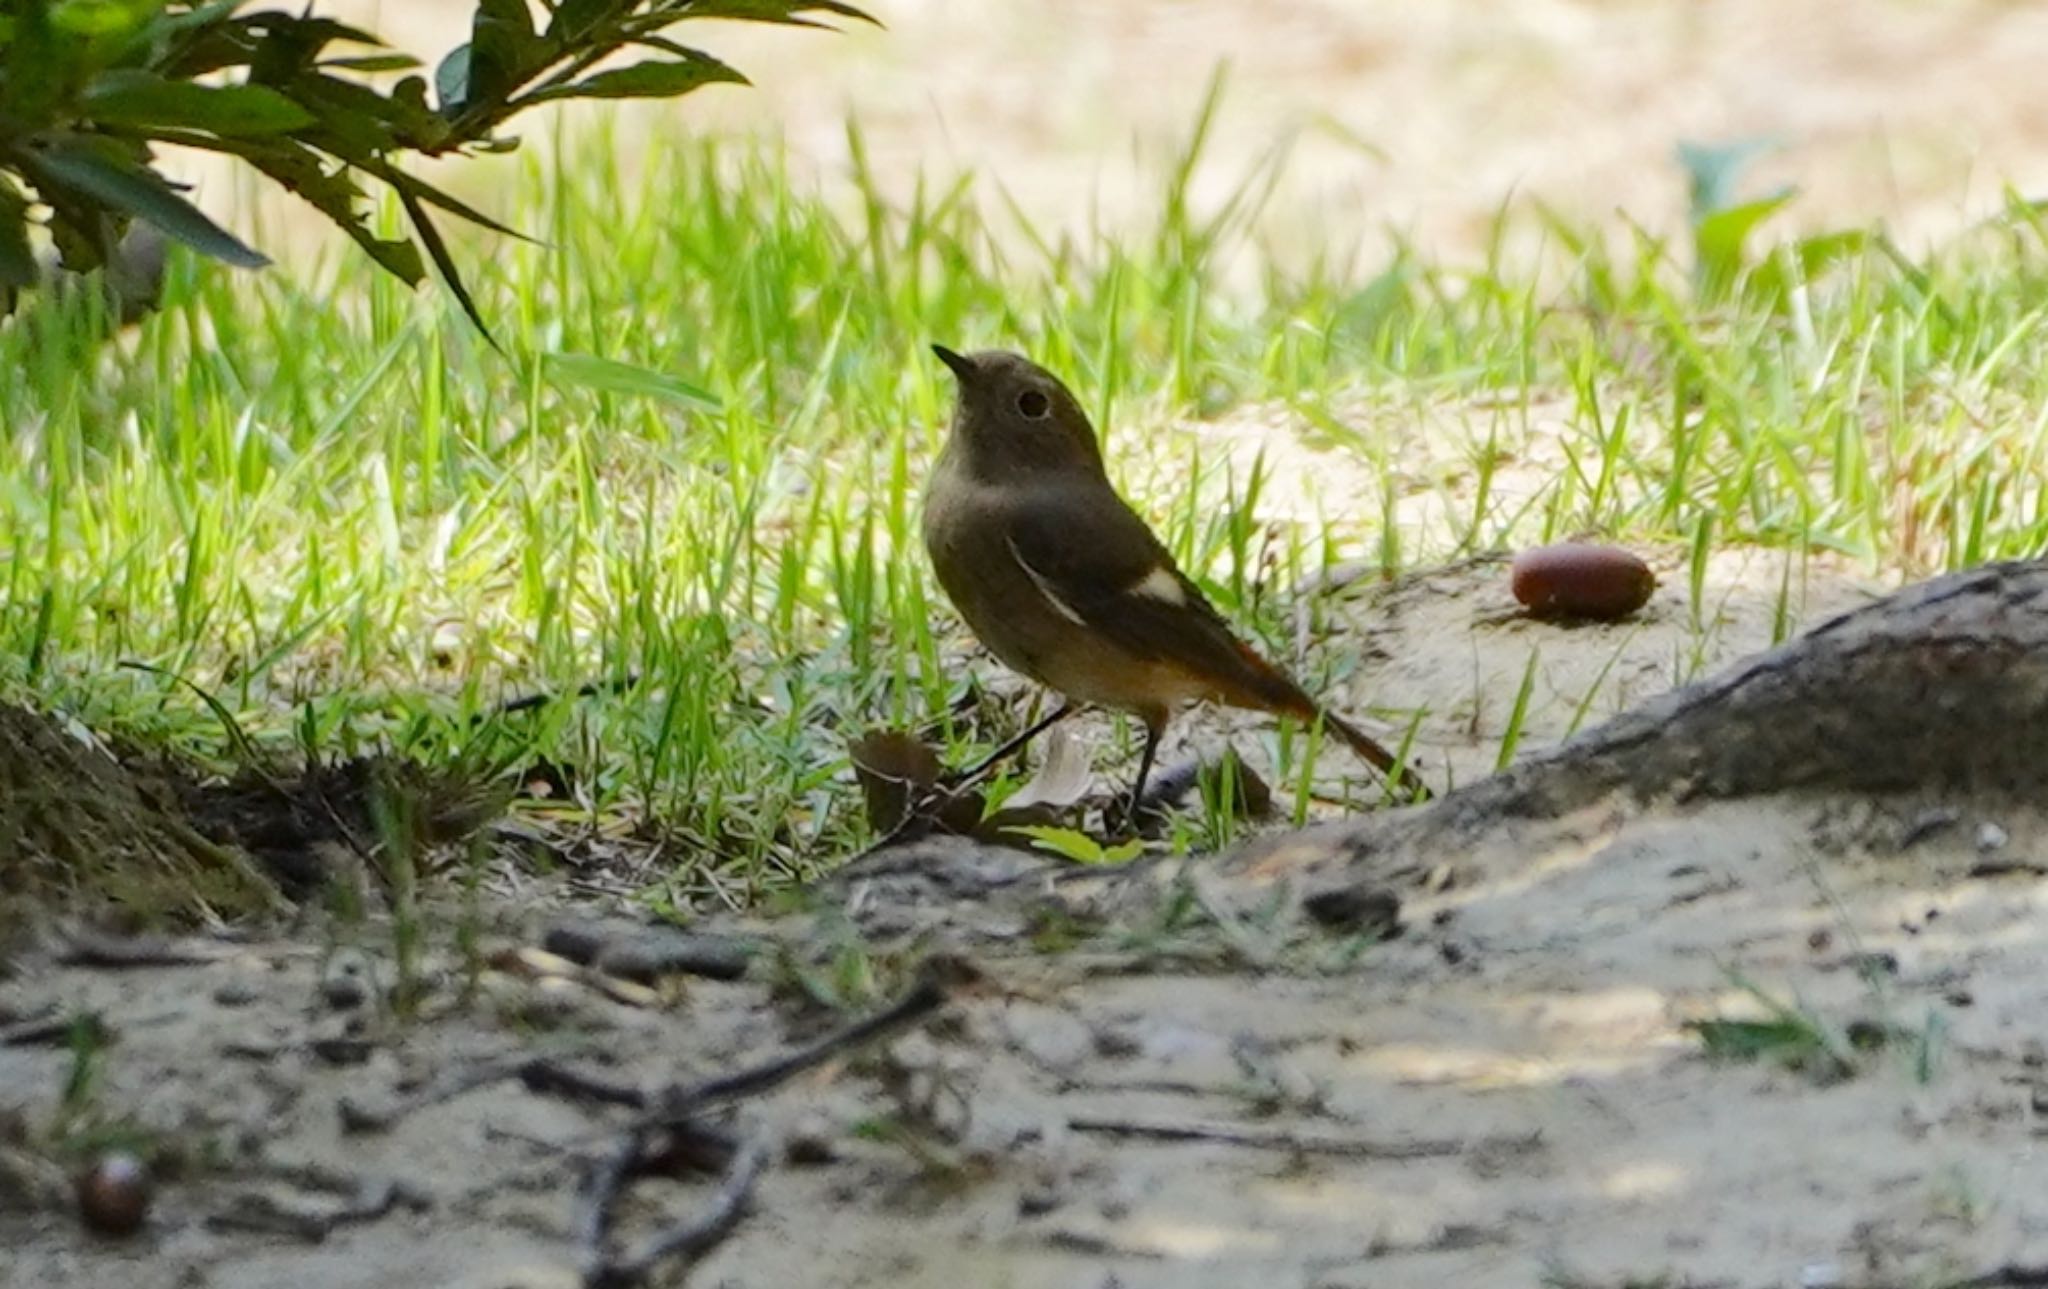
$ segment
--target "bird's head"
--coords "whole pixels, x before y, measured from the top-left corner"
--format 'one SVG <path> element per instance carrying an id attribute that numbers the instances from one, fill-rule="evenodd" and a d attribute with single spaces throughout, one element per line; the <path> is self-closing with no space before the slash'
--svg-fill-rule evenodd
<path id="1" fill-rule="evenodd" d="M 1019 354 L 992 350 L 965 354 L 934 344 L 932 350 L 954 373 L 958 386 L 958 399 L 952 422 L 952 434 L 976 473 L 995 478 L 1030 471 L 1077 469 L 1100 475 L 1104 470 L 1100 447 L 1088 418 L 1066 386 L 1054 375 Z"/>

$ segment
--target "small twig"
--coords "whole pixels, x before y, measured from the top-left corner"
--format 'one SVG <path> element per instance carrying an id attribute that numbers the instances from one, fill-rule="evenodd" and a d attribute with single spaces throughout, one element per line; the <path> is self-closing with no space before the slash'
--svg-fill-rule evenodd
<path id="1" fill-rule="evenodd" d="M 2048 1286 L 2048 1264 L 2025 1265 L 2007 1264 L 1969 1278 L 1948 1283 L 1942 1289 L 2041 1289 Z"/>
<path id="2" fill-rule="evenodd" d="M 382 1133 L 413 1113 L 495 1083 L 515 1078 L 526 1079 L 534 1066 L 552 1066 L 555 1058 L 520 1055 L 488 1060 L 467 1068 L 453 1071 L 434 1079 L 410 1094 L 394 1098 L 386 1105 L 366 1106 L 346 1095 L 337 1102 L 344 1132 L 352 1134 Z"/>
<path id="3" fill-rule="evenodd" d="M 1253 1148 L 1286 1150 L 1298 1153 L 1395 1160 L 1449 1157 L 1484 1150 L 1526 1151 L 1537 1146 L 1540 1137 L 1482 1138 L 1475 1141 L 1452 1139 L 1375 1140 L 1329 1133 L 1296 1131 L 1207 1122 L 1144 1120 L 1083 1116 L 1067 1120 L 1069 1131 L 1174 1142 L 1205 1142 Z"/>
<path id="4" fill-rule="evenodd" d="M 943 1006 L 949 994 L 935 969 L 928 968 L 924 976 L 899 1000 L 878 1013 L 845 1026 L 767 1063 L 687 1085 L 672 1084 L 653 1095 L 654 1123 L 674 1123 L 717 1105 L 771 1090 L 795 1076 L 841 1054 L 909 1026 Z"/>
<path id="5" fill-rule="evenodd" d="M 2048 1289 L 2048 1264 L 2006 1264 L 1984 1272 L 1959 1278 L 1917 1283 L 1931 1283 L 1937 1289 Z M 1851 1289 L 1907 1289 L 1906 1282 L 1887 1280 L 1855 1281 Z"/>
<path id="6" fill-rule="evenodd" d="M 56 960 L 63 965 L 113 969 L 205 965 L 221 961 L 238 951 L 230 947 L 192 942 L 182 942 L 151 936 L 124 938 L 80 932 L 69 935 Z"/>
<path id="7" fill-rule="evenodd" d="M 322 1211 L 293 1206 L 261 1192 L 239 1194 L 227 1210 L 208 1216 L 205 1224 L 213 1230 L 236 1230 L 287 1235 L 309 1243 L 321 1243 L 338 1227 L 377 1220 L 400 1206 L 415 1212 L 431 1207 L 431 1199 L 413 1187 L 391 1179 L 366 1179 L 354 1182 L 351 1201 L 338 1208 Z M 295 1179 L 313 1190 L 333 1191 L 350 1189 L 349 1180 L 316 1173 Z"/>
<path id="8" fill-rule="evenodd" d="M 644 1284 L 661 1264 L 675 1257 L 696 1258 L 717 1245 L 733 1231 L 746 1210 L 769 1155 L 765 1140 L 759 1134 L 747 1140 L 735 1153 L 719 1188 L 704 1208 L 652 1238 L 638 1250 L 630 1254 L 586 1264 L 583 1282 L 585 1289 L 631 1289 Z M 630 1135 L 636 1150 L 639 1145 L 639 1133 Z M 608 1227 L 608 1218 L 599 1220 Z"/>
<path id="9" fill-rule="evenodd" d="M 516 1072 L 530 1092 L 622 1105 L 651 1112 L 636 1125 L 641 1128 L 680 1125 L 707 1108 L 773 1089 L 802 1071 L 917 1020 L 944 1003 L 947 992 L 934 975 L 929 974 L 898 1001 L 882 1011 L 844 1027 L 770 1062 L 692 1084 L 672 1083 L 651 1093 L 547 1059 L 528 1060 Z"/>
<path id="10" fill-rule="evenodd" d="M 621 1136 L 613 1148 L 592 1166 L 583 1189 L 583 1198 L 575 1228 L 576 1242 L 582 1250 L 583 1281 L 587 1286 L 596 1283 L 611 1261 L 606 1247 L 615 1215 L 615 1206 L 624 1192 L 632 1170 L 643 1152 L 647 1129 L 636 1126 Z"/>
<path id="11" fill-rule="evenodd" d="M 2048 865 L 2041 862 L 2010 858 L 1981 859 L 1966 872 L 1965 876 L 1972 879 L 1987 879 L 2018 876 L 2038 878 L 2048 875 Z"/>
<path id="12" fill-rule="evenodd" d="M 619 1261 L 609 1253 L 609 1239 L 619 1201 L 632 1179 L 662 1157 L 684 1156 L 691 1146 L 698 1148 L 700 1162 L 707 1150 L 716 1161 L 709 1166 L 731 1168 L 744 1146 L 723 1130 L 700 1124 L 688 1124 L 678 1131 L 662 1134 L 661 1150 L 649 1151 L 656 1130 L 637 1125 L 618 1139 L 614 1146 L 593 1165 L 583 1187 L 583 1201 L 575 1227 L 576 1240 L 583 1253 L 583 1276 L 586 1284 L 602 1282 L 602 1277 Z"/>
<path id="13" fill-rule="evenodd" d="M 640 1088 L 581 1071 L 549 1059 L 541 1058 L 526 1062 L 517 1074 L 523 1084 L 532 1093 L 645 1109 L 648 1103 L 647 1094 Z"/>
<path id="14" fill-rule="evenodd" d="M 626 929 L 598 921 L 557 922 L 544 932 L 541 949 L 616 977 L 651 986 L 672 975 L 694 975 L 720 980 L 743 979 L 753 958 L 766 947 L 761 943 L 739 936 L 687 932 L 664 926 L 636 926 Z"/>
<path id="15" fill-rule="evenodd" d="M 679 1121 L 711 1106 L 772 1089 L 794 1075 L 923 1017 L 947 1001 L 946 989 L 932 969 L 923 979 L 892 1006 L 761 1066 L 689 1085 L 672 1084 L 654 1094 L 565 1065 L 556 1057 L 523 1055 L 496 1059 L 447 1073 L 413 1092 L 382 1105 L 366 1105 L 344 1095 L 337 1104 L 344 1132 L 352 1134 L 384 1133 L 411 1114 L 497 1082 L 518 1078 L 534 1093 L 585 1099 L 655 1112 L 640 1125 L 648 1128 Z M 64 1034 L 69 1021 L 39 1021 L 26 1039 L 11 1039 L 12 1030 L 0 1030 L 0 1041 L 52 1041 Z"/>
<path id="16" fill-rule="evenodd" d="M 623 677 L 602 681 L 588 682 L 566 695 L 543 692 L 518 697 L 501 702 L 494 708 L 474 717 L 472 723 L 479 723 L 494 716 L 509 715 L 536 709 L 563 698 L 584 698 L 623 693 L 637 686 L 641 679 L 638 673 L 629 673 Z"/>
<path id="17" fill-rule="evenodd" d="M 53 1007 L 11 1024 L 0 1026 L 0 1047 L 51 1045 L 67 1041 L 81 1016 L 63 1012 Z M 106 1032 L 103 1020 L 95 1013 L 83 1013 L 90 1023 L 99 1027 L 103 1036 Z"/>
<path id="18" fill-rule="evenodd" d="M 1043 1238 L 1044 1245 L 1053 1249 L 1098 1259 L 1102 1258 L 1160 1260 L 1168 1256 L 1157 1249 L 1120 1242 L 1102 1233 L 1061 1228 L 1048 1231 Z"/>

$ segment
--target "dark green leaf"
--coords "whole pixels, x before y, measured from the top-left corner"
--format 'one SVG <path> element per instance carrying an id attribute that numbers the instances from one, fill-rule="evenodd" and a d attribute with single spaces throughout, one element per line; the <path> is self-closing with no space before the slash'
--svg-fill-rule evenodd
<path id="1" fill-rule="evenodd" d="M 433 109 L 427 101 L 426 82 L 422 76 L 415 75 L 402 78 L 391 88 L 390 98 L 408 114 L 424 117 L 433 116 Z"/>
<path id="2" fill-rule="evenodd" d="M 97 79 L 82 98 L 86 111 L 95 124 L 142 128 L 165 126 L 202 130 L 229 136 L 253 136 L 288 132 L 314 123 L 315 117 L 283 94 L 260 85 L 212 86 L 168 79 L 141 71 L 125 70 L 106 73 Z"/>
<path id="3" fill-rule="evenodd" d="M 85 43 L 65 38 L 52 29 L 44 6 L 32 5 L 17 13 L 17 25 L 6 50 L 6 65 L 0 72 L 0 85 L 5 85 L 8 115 L 24 122 L 41 121 L 70 94 L 75 67 L 85 48 Z"/>
<path id="4" fill-rule="evenodd" d="M 240 18 L 234 24 L 249 45 L 250 79 L 279 86 L 298 72 L 310 68 L 327 44 L 337 41 L 382 47 L 383 42 L 371 33 L 330 19 L 307 16 L 295 16 L 275 11 L 263 11 Z"/>
<path id="5" fill-rule="evenodd" d="M 577 43 L 602 23 L 624 15 L 636 6 L 628 0 L 564 0 L 556 6 L 546 37 L 558 51 Z"/>
<path id="6" fill-rule="evenodd" d="M 26 202 L 9 181 L 0 178 L 0 292 L 34 285 L 38 269 L 28 240 L 28 214 Z"/>
<path id="7" fill-rule="evenodd" d="M 51 27 L 71 35 L 87 37 L 108 37 L 132 31 L 148 21 L 160 5 L 152 3 L 134 3 L 129 0 L 62 0 L 48 10 Z"/>
<path id="8" fill-rule="evenodd" d="M 369 228 L 368 217 L 359 207 L 364 195 L 345 168 L 330 172 L 314 152 L 296 143 L 277 141 L 223 148 L 234 152 L 326 215 L 365 250 L 376 263 L 413 286 L 426 275 L 419 248 L 408 239 L 381 239 Z"/>
<path id="9" fill-rule="evenodd" d="M 479 104 L 500 103 L 548 59 L 548 48 L 533 30 L 526 0 L 478 0 L 471 35 L 467 86 L 462 101 L 465 108 Z"/>
<path id="10" fill-rule="evenodd" d="M 165 234 L 215 258 L 238 267 L 255 268 L 267 265 L 269 260 L 233 236 L 172 190 L 166 182 L 140 162 L 81 144 L 63 144 L 35 151 L 29 169 L 40 187 L 45 181 L 92 199 L 123 214 L 145 219 Z"/>
<path id="11" fill-rule="evenodd" d="M 664 399 L 706 411 L 720 411 L 721 402 L 708 391 L 668 374 L 636 365 L 581 353 L 551 352 L 544 355 L 543 372 L 551 382 L 559 387 L 578 387 L 603 393 Z"/>
<path id="12" fill-rule="evenodd" d="M 329 18 L 307 15 L 298 15 L 272 10 L 246 15 L 241 21 L 276 35 L 288 35 L 298 42 L 316 42 L 320 45 L 338 41 L 382 48 L 387 44 L 373 32 Z"/>
<path id="13" fill-rule="evenodd" d="M 377 158 L 365 157 L 350 159 L 363 171 L 423 201 L 493 231 L 539 245 L 534 239 L 506 225 L 452 196 Z"/>
<path id="14" fill-rule="evenodd" d="M 232 67 L 252 64 L 261 46 L 261 36 L 238 22 L 216 22 L 170 40 L 167 54 L 154 65 L 154 69 L 169 79 L 188 79 Z M 252 68 L 248 79 L 255 82 L 265 79 Z"/>
<path id="15" fill-rule="evenodd" d="M 478 332 L 495 348 L 499 348 L 462 280 L 446 245 L 418 197 L 402 187 L 396 190 L 402 204 L 428 254 L 440 272 L 444 281 Z"/>
<path id="16" fill-rule="evenodd" d="M 693 56 L 697 52 L 663 36 L 649 34 L 632 37 L 629 43 L 686 58 Z"/>
<path id="17" fill-rule="evenodd" d="M 426 107 L 423 97 L 380 94 L 368 86 L 307 70 L 296 75 L 287 87 L 289 94 L 319 117 L 320 126 L 344 143 L 346 151 L 380 153 L 401 149 L 435 152 L 451 140 L 449 122 Z M 308 139 L 325 148 L 321 140 Z"/>
<path id="18" fill-rule="evenodd" d="M 527 97 L 524 102 L 571 98 L 663 98 L 679 96 L 706 84 L 721 82 L 747 84 L 745 77 L 719 60 L 695 52 L 689 60 L 659 62 L 651 61 L 598 73 L 572 84 L 540 90 Z"/>
<path id="19" fill-rule="evenodd" d="M 319 65 L 324 68 L 336 68 L 368 73 L 381 73 L 410 70 L 421 66 L 420 60 L 409 55 L 393 53 L 346 57 L 324 60 Z"/>
<path id="20" fill-rule="evenodd" d="M 171 37 L 180 37 L 207 27 L 223 25 L 247 0 L 208 0 L 184 12 L 161 15 L 157 21 L 155 34 Z"/>
<path id="21" fill-rule="evenodd" d="M 699 0 L 688 7 L 687 16 L 725 18 L 766 23 L 811 26 L 820 25 L 799 16 L 808 12 L 820 12 L 879 25 L 872 16 L 854 6 L 832 0 L 815 0 L 809 3 L 793 3 L 774 0 Z"/>

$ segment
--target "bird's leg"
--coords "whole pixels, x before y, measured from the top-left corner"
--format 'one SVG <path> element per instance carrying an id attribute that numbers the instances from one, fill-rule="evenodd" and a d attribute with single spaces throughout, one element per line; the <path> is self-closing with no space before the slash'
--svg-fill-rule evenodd
<path id="1" fill-rule="evenodd" d="M 1145 712 L 1146 738 L 1137 775 L 1132 787 L 1123 815 L 1122 826 L 1136 831 L 1139 819 L 1138 812 L 1144 798 L 1144 793 L 1166 724 L 1166 712 Z"/>
<path id="2" fill-rule="evenodd" d="M 1016 754 L 1040 734 L 1075 711 L 1077 704 L 1063 699 L 1052 711 L 975 763 L 957 774 L 950 785 L 951 790 L 957 790 L 977 782 L 989 772 L 992 767 Z"/>

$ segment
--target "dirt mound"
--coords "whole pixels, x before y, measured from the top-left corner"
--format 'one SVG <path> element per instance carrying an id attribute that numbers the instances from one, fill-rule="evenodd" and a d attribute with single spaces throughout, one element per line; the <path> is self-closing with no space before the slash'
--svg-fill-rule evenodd
<path id="1" fill-rule="evenodd" d="M 361 869 L 360 858 L 375 858 L 399 829 L 411 854 L 463 838 L 500 811 L 504 797 L 458 772 L 434 772 L 398 759 L 374 756 L 287 772 L 252 764 L 227 780 L 206 776 L 164 758 L 104 743 L 89 732 L 24 708 L 0 705 L 0 897 L 0 935 L 28 926 L 30 909 L 58 905 L 88 917 L 126 925 L 226 920 L 286 907 Z"/>
<path id="2" fill-rule="evenodd" d="M 24 923 L 30 907 L 53 900 L 77 900 L 119 911 L 128 921 L 233 916 L 262 910 L 278 901 L 277 889 L 238 850 L 203 835 L 191 822 L 177 781 L 121 759 L 86 731 L 69 729 L 51 717 L 18 707 L 0 706 L 0 896 L 0 935 Z"/>

